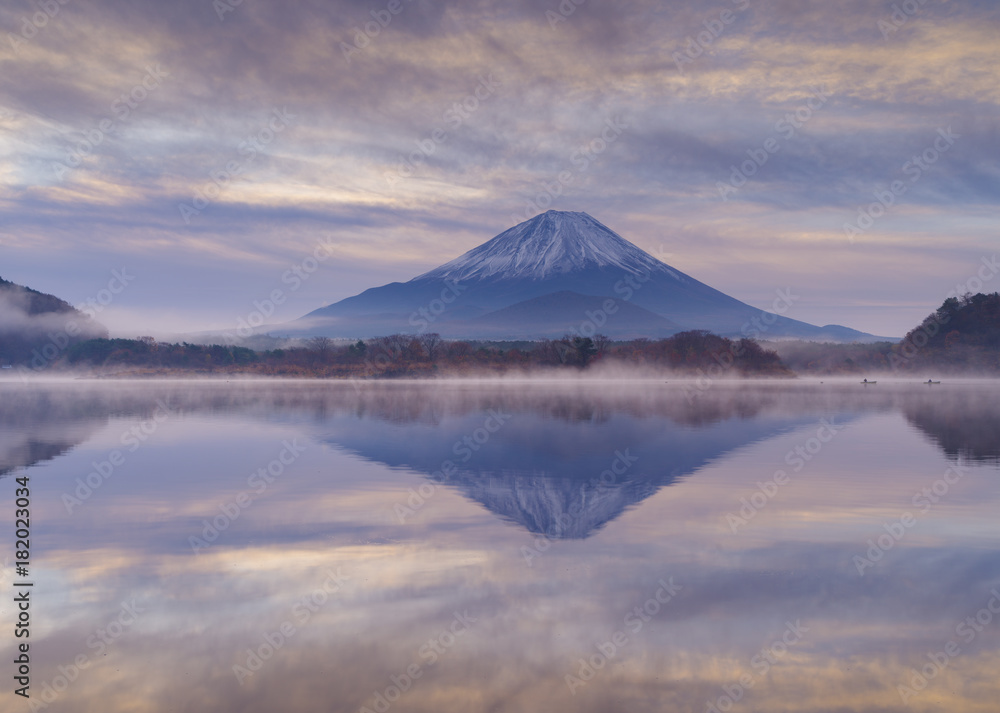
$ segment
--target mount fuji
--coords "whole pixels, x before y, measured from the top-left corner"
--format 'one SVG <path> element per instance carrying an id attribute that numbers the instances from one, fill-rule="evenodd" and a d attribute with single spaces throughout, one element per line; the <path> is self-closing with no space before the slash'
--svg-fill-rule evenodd
<path id="1" fill-rule="evenodd" d="M 691 329 L 708 330 L 724 336 L 792 337 L 828 341 L 873 341 L 873 336 L 838 325 L 817 326 L 762 311 L 725 294 L 654 258 L 586 213 L 549 210 L 511 228 L 453 260 L 404 283 L 397 282 L 370 289 L 310 313 L 271 332 L 280 335 L 365 338 L 390 334 L 436 332 L 451 338 L 531 339 L 602 333 L 612 338 L 663 337 Z"/>

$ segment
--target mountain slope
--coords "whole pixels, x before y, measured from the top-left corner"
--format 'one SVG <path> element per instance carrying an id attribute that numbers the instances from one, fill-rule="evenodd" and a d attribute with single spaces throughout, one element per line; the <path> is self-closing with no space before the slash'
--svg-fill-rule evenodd
<path id="1" fill-rule="evenodd" d="M 580 328 L 589 323 L 596 332 L 606 333 L 617 338 L 666 337 L 681 332 L 683 328 L 667 319 L 631 303 L 619 301 L 614 306 L 614 314 L 605 312 L 609 298 L 584 295 L 570 291 L 561 291 L 523 301 L 486 314 L 464 327 L 471 337 L 500 339 L 513 338 L 539 338 L 564 335 L 570 327 Z"/>
<path id="2" fill-rule="evenodd" d="M 411 282 L 440 279 L 459 282 L 494 279 L 517 279 L 540 280 L 593 268 L 611 268 L 620 272 L 635 274 L 650 272 L 664 273 L 681 280 L 680 275 L 585 213 L 548 211 L 514 227 L 447 263 L 415 278 Z"/>
<path id="3" fill-rule="evenodd" d="M 3 365 L 32 363 L 36 368 L 41 368 L 68 346 L 82 340 L 108 335 L 103 326 L 58 297 L 31 289 L 0 278 L 0 361 Z"/>
<path id="4" fill-rule="evenodd" d="M 272 332 L 284 335 L 318 335 L 345 337 L 371 337 L 393 332 L 412 333 L 434 331 L 449 337 L 483 337 L 496 334 L 500 323 L 504 323 L 503 336 L 513 338 L 555 337 L 575 332 L 590 320 L 598 331 L 613 337 L 656 336 L 688 329 L 705 329 L 723 335 L 813 338 L 818 339 L 860 339 L 870 336 L 835 324 L 824 328 L 770 314 L 761 322 L 763 311 L 735 299 L 654 258 L 586 213 L 549 211 L 513 227 L 447 263 L 403 283 L 389 283 L 315 311 Z M 617 308 L 604 315 L 603 325 L 587 316 L 610 298 Z M 502 310 L 518 305 L 516 325 Z M 638 309 L 648 313 L 645 325 Z M 563 293 L 560 298 L 536 299 Z"/>

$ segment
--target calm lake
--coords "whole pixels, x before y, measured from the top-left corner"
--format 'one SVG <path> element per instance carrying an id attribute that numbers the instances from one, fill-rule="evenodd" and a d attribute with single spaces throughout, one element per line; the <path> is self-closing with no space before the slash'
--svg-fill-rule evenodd
<path id="1" fill-rule="evenodd" d="M 1 710 L 30 710 L 30 702 L 14 694 L 18 643 L 30 641 L 30 700 L 53 711 L 590 712 L 996 712 L 1000 705 L 1000 387 L 996 382 L 860 383 L 803 379 L 770 383 L 598 382 L 75 382 L 35 384 L 0 382 L 0 502 L 5 529 Z M 30 489 L 30 563 L 26 576 L 15 571 L 16 479 L 25 477 Z M 15 639 L 17 583 L 30 582 L 30 639 Z"/>

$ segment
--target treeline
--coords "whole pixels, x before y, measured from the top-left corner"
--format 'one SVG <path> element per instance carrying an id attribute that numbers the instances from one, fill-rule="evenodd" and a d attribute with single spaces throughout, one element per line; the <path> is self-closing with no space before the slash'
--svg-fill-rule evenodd
<path id="1" fill-rule="evenodd" d="M 251 349 L 237 346 L 159 343 L 150 337 L 136 339 L 94 339 L 70 346 L 59 365 L 98 367 L 123 366 L 204 370 L 251 365 L 259 361 L 259 354 Z"/>
<path id="2" fill-rule="evenodd" d="M 689 331 L 661 340 L 638 339 L 619 343 L 599 334 L 592 338 L 575 336 L 537 342 L 506 343 L 446 340 L 434 333 L 416 336 L 398 334 L 340 345 L 325 337 L 316 337 L 297 347 L 256 351 L 240 346 L 159 343 L 152 339 L 95 339 L 71 346 L 55 366 L 69 369 L 90 368 L 104 372 L 156 375 L 180 371 L 206 373 L 245 373 L 263 375 L 372 378 L 539 369 L 586 369 L 602 363 L 663 367 L 693 375 L 791 375 L 776 353 L 749 339 L 732 340 L 702 331 Z"/>
<path id="3" fill-rule="evenodd" d="M 970 373 L 1000 374 L 1000 292 L 949 298 L 898 343 L 884 342 L 869 344 L 824 344 L 801 342 L 778 343 L 773 345 L 785 364 L 795 372 L 818 374 L 858 374 L 878 372 L 915 373 Z"/>
<path id="4" fill-rule="evenodd" d="M 776 351 L 785 365 L 796 373 L 820 375 L 855 375 L 883 373 L 891 370 L 889 359 L 894 344 L 890 342 L 879 342 L 867 344 L 850 343 L 846 344 L 789 341 L 771 343 L 767 345 Z"/>

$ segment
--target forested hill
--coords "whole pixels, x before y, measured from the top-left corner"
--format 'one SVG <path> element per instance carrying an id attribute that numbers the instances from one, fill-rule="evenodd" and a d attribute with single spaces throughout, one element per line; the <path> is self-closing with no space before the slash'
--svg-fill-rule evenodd
<path id="1" fill-rule="evenodd" d="M 36 290 L 11 282 L 0 277 L 0 294 L 9 300 L 15 300 L 23 307 L 23 311 L 28 315 L 35 315 L 51 313 L 59 314 L 74 312 L 75 308 L 67 302 L 53 295 L 40 292 Z"/>
<path id="2" fill-rule="evenodd" d="M 29 365 L 36 369 L 42 368 L 60 356 L 66 348 L 81 341 L 108 335 L 104 327 L 62 299 L 0 278 L 0 364 Z"/>
<path id="3" fill-rule="evenodd" d="M 935 377 L 942 374 L 995 376 L 1000 374 L 1000 292 L 949 298 L 898 343 L 883 342 L 871 344 L 831 344 L 800 342 L 777 343 L 773 345 L 783 360 L 794 372 L 815 374 L 860 374 L 892 373 L 900 375 L 917 374 Z"/>
<path id="4" fill-rule="evenodd" d="M 925 351 L 928 357 L 946 357 L 951 352 L 960 351 L 965 348 L 990 350 L 994 352 L 1000 351 L 1000 293 L 968 295 L 960 298 L 949 298 L 932 314 L 903 338 L 902 345 L 911 344 Z"/>

